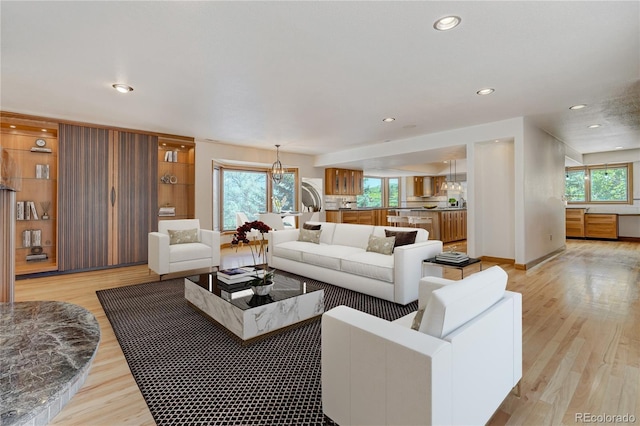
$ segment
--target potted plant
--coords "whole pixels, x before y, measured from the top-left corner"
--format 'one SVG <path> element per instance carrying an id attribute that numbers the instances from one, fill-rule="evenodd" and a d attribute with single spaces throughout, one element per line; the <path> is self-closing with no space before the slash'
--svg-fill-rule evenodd
<path id="1" fill-rule="evenodd" d="M 449 201 L 451 207 L 455 207 L 457 202 L 458 201 L 454 198 L 451 198 L 447 201 Z"/>
<path id="2" fill-rule="evenodd" d="M 269 270 L 266 261 L 266 243 L 265 234 L 272 229 L 262 221 L 254 221 L 252 222 L 245 222 L 242 226 L 238 227 L 231 243 L 236 246 L 241 242 L 248 244 L 251 251 L 254 267 L 254 271 L 255 277 L 248 282 L 254 293 L 261 296 L 269 294 L 273 286 L 273 277 L 275 270 Z M 250 238 L 254 240 L 258 244 L 251 244 Z"/>

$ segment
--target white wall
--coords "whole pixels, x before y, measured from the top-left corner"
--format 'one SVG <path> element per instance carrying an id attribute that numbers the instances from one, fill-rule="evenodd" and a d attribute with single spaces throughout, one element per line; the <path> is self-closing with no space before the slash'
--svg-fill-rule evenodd
<path id="1" fill-rule="evenodd" d="M 485 256 L 512 259 L 516 259 L 515 242 L 515 185 L 514 142 L 510 141 L 476 143 L 472 149 L 474 153 L 474 173 L 473 177 L 475 215 L 474 219 L 476 242 L 473 249 Z"/>
<path id="2" fill-rule="evenodd" d="M 563 199 L 565 180 L 564 166 L 565 158 L 565 148 L 564 144 L 533 125 L 529 120 L 525 119 L 523 144 L 524 186 L 524 237 L 526 242 L 524 256 L 522 263 L 526 264 L 564 247 L 565 243 L 565 208 Z"/>
<path id="3" fill-rule="evenodd" d="M 195 173 L 195 186 L 196 190 L 195 201 L 195 217 L 200 220 L 201 227 L 212 230 L 213 222 L 213 198 L 212 194 L 213 188 L 212 177 L 213 161 L 240 161 L 250 163 L 258 163 L 270 166 L 275 161 L 276 155 L 275 146 L 272 151 L 208 141 L 196 140 Z M 314 168 L 314 156 L 283 152 L 281 147 L 280 152 L 280 159 L 284 166 L 299 169 L 299 177 L 324 178 L 324 168 Z"/>

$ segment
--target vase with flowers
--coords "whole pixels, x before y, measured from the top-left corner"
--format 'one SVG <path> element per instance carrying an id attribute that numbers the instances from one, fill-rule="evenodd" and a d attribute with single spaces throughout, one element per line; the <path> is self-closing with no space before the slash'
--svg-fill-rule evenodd
<path id="1" fill-rule="evenodd" d="M 251 252 L 254 265 L 254 278 L 248 282 L 255 294 L 261 296 L 268 295 L 273 287 L 273 277 L 275 270 L 269 270 L 266 260 L 266 241 L 265 234 L 272 229 L 262 221 L 254 221 L 252 222 L 245 222 L 242 226 L 238 227 L 230 244 L 237 246 L 241 242 L 248 245 Z"/>

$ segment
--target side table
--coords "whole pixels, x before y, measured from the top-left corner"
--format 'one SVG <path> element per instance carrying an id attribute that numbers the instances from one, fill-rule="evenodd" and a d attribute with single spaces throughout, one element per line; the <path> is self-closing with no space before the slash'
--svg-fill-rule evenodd
<path id="1" fill-rule="evenodd" d="M 464 270 L 465 268 L 475 264 L 480 264 L 480 271 L 482 271 L 482 263 L 481 259 L 477 258 L 470 258 L 466 261 L 462 263 L 454 264 L 456 263 L 449 263 L 445 262 L 437 261 L 435 257 L 427 259 L 423 260 L 423 265 L 437 266 L 445 268 L 457 269 L 461 271 L 461 279 L 465 278 L 464 277 Z"/>

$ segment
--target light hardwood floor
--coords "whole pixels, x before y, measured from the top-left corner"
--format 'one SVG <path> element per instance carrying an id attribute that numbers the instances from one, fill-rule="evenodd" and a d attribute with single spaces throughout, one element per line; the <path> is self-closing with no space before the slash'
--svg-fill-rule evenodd
<path id="1" fill-rule="evenodd" d="M 489 424 L 538 425 L 574 424 L 578 413 L 617 415 L 631 414 L 640 424 L 640 243 L 569 240 L 565 252 L 527 271 L 515 270 L 513 265 L 501 265 L 509 274 L 508 289 L 523 293 L 523 377 L 520 397 L 509 396 Z M 62 300 L 84 306 L 95 314 L 101 326 L 102 338 L 96 358 L 84 386 L 52 422 L 57 425 L 150 425 L 155 424 L 131 374 L 111 327 L 95 294 L 97 290 L 155 281 L 158 275 L 150 274 L 145 265 L 124 268 L 22 280 L 16 282 L 16 301 L 41 300 Z M 224 249 L 223 254 L 223 268 L 245 263 L 246 253 L 239 256 L 232 249 Z M 459 280 L 460 271 L 446 270 L 447 277 Z M 485 261 L 484 268 L 492 264 Z"/>

